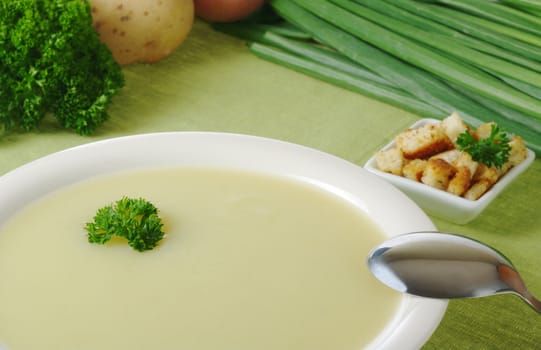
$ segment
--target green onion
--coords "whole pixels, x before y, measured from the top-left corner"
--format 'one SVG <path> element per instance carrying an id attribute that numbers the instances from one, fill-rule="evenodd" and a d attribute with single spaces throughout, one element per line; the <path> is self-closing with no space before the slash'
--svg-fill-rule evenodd
<path id="1" fill-rule="evenodd" d="M 506 5 L 526 13 L 539 17 L 541 17 L 541 2 L 536 0 L 499 0 L 498 2 Z"/>
<path id="2" fill-rule="evenodd" d="M 267 44 L 285 51 L 328 66 L 345 73 L 383 85 L 393 88 L 397 88 L 397 86 L 375 74 L 371 71 L 335 51 L 320 45 L 314 45 L 314 43 L 298 40 L 299 36 L 293 37 L 288 37 L 287 33 L 283 33 L 275 29 L 276 25 L 248 25 L 241 23 L 229 23 L 227 24 L 216 24 L 214 27 L 218 30 L 251 41 Z"/>
<path id="3" fill-rule="evenodd" d="M 489 29 L 492 24 L 483 26 L 480 19 L 456 8 L 424 3 L 412 0 L 323 0 L 314 2 L 309 0 L 269 0 L 269 4 L 285 22 L 254 22 L 219 25 L 215 28 L 249 41 L 249 49 L 259 57 L 341 87 L 385 102 L 425 117 L 444 118 L 456 110 L 471 126 L 493 121 L 503 128 L 522 137 L 530 149 L 541 156 L 541 47 L 533 39 L 529 44 L 516 37 L 531 36 L 528 31 L 512 29 L 518 33 L 514 38 Z"/>
<path id="4" fill-rule="evenodd" d="M 502 34 L 511 39 L 517 39 L 525 43 L 539 47 L 541 44 L 540 34 L 536 34 L 520 29 L 515 28 L 502 23 L 496 22 L 467 13 L 463 13 L 449 8 L 437 6 L 438 11 L 449 14 L 457 18 L 458 20 L 475 24 L 476 27 L 485 29 L 496 34 Z"/>
<path id="5" fill-rule="evenodd" d="M 290 68 L 355 92 L 359 92 L 363 94 L 404 109 L 420 115 L 435 117 L 439 116 L 441 111 L 399 90 L 373 82 L 359 78 L 313 61 L 307 60 L 268 45 L 257 43 L 250 43 L 249 48 L 258 56 Z"/>
<path id="6" fill-rule="evenodd" d="M 311 39 L 310 35 L 304 31 L 293 25 L 287 22 L 283 22 L 271 25 L 259 24 L 258 25 L 261 29 L 265 29 L 269 31 L 275 32 L 275 33 L 286 37 L 300 39 Z"/>
<path id="7" fill-rule="evenodd" d="M 491 98 L 541 120 L 541 102 L 515 89 L 478 69 L 464 65 L 437 52 L 384 28 L 358 16 L 332 3 L 320 1 L 300 0 L 293 1 L 318 16 L 363 40 L 382 49 L 387 52 L 443 78 L 466 88 L 471 92 Z M 395 23 L 397 32 L 401 30 L 399 23 Z"/>
<path id="8" fill-rule="evenodd" d="M 323 47 L 279 35 L 272 26 L 248 25 L 239 23 L 221 24 L 215 25 L 215 29 L 252 41 L 249 44 L 250 50 L 260 57 L 333 84 L 374 98 L 426 117 L 439 118 L 447 112 L 422 102 L 413 96 L 395 87 L 384 79 L 336 52 Z"/>
<path id="9" fill-rule="evenodd" d="M 501 79 L 513 86 L 517 89 L 522 91 L 527 94 L 540 100 L 541 100 L 541 89 L 537 87 L 522 81 L 517 80 L 512 77 L 505 76 L 501 76 Z"/>
<path id="10" fill-rule="evenodd" d="M 475 16 L 461 16 L 460 12 L 456 11 L 451 11 L 443 7 L 420 3 L 416 1 L 406 0 L 379 0 L 388 2 L 400 7 L 410 12 L 438 22 L 444 25 L 449 26 L 463 33 L 473 37 L 478 38 L 499 47 L 503 50 L 511 51 L 533 60 L 541 61 L 541 48 L 508 37 L 479 26 L 475 21 Z"/>
<path id="11" fill-rule="evenodd" d="M 522 66 L 533 70 L 541 74 L 541 62 L 536 61 L 506 50 L 502 50 L 502 48 L 477 38 L 466 35 L 454 29 L 425 17 L 409 12 L 397 6 L 392 2 L 365 0 L 355 0 L 356 2 L 395 19 L 408 23 L 424 31 L 441 34 L 456 40 L 461 44 L 471 48 Z"/>
<path id="12" fill-rule="evenodd" d="M 483 0 L 433 0 L 432 2 L 443 4 L 453 7 L 480 17 L 486 18 L 493 21 L 539 35 L 541 35 L 541 19 L 532 15 L 504 6 L 494 2 Z"/>
<path id="13" fill-rule="evenodd" d="M 455 48 L 448 51 L 449 55 L 456 55 L 457 59 L 462 59 L 467 60 L 485 70 L 497 74 L 504 81 L 515 88 L 541 101 L 541 89 L 537 86 L 531 85 L 526 81 L 536 81 L 541 83 L 541 75 L 512 65 L 505 61 L 498 60 L 468 48 L 463 48 L 460 50 L 456 50 L 456 45 L 460 45 L 460 41 L 452 38 L 435 37 L 429 33 L 421 33 L 414 27 L 409 26 L 405 22 L 401 29 L 401 33 L 421 41 L 428 45 L 432 45 L 444 51 L 449 47 Z M 379 9 L 379 13 L 375 12 L 346 0 L 330 0 L 361 16 L 372 19 L 380 23 L 385 23 L 391 29 L 395 27 L 396 21 L 392 21 L 380 13 L 391 13 L 395 14 L 393 18 L 407 19 L 414 20 L 418 25 L 427 24 L 427 20 L 413 15 L 399 16 L 400 11 L 392 11 L 393 9 L 384 2 L 375 2 L 368 0 L 354 0 L 359 4 L 366 4 L 372 8 Z M 498 113 L 506 115 L 519 122 L 534 127 L 539 133 L 541 130 L 541 125 L 538 123 L 532 123 L 529 118 L 518 112 L 503 105 L 494 103 L 489 100 L 478 97 L 475 99 L 482 104 Z M 522 77 L 522 81 L 515 78 Z"/>
<path id="14" fill-rule="evenodd" d="M 292 1 L 284 0 L 272 0 L 271 4 L 280 15 L 309 33 L 319 41 L 328 45 L 352 60 L 364 66 L 368 67 L 387 81 L 393 82 L 404 90 L 420 99 L 444 111 L 446 115 L 455 110 L 459 112 L 464 119 L 470 123 L 474 123 L 479 120 L 476 116 L 494 113 L 479 105 L 466 96 L 456 92 L 436 77 L 428 73 L 378 49 L 362 41 L 350 34 L 325 21 L 299 6 Z"/>
<path id="15" fill-rule="evenodd" d="M 359 4 L 349 0 L 330 0 L 334 3 L 351 12 L 368 20 L 374 21 L 388 29 L 427 45 L 438 49 L 461 60 L 471 63 L 471 64 L 503 75 L 512 77 L 516 80 L 524 82 L 532 82 L 536 86 L 541 88 L 541 74 L 526 68 L 475 50 L 468 47 L 464 47 L 459 40 L 435 33 L 420 31 L 415 27 L 405 22 L 399 22 Z M 466 69 L 467 65 L 462 65 L 462 69 Z M 497 80 L 493 79 L 495 84 Z"/>

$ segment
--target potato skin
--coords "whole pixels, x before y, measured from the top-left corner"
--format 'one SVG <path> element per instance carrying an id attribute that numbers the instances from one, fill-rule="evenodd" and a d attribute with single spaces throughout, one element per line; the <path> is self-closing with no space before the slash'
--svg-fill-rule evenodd
<path id="1" fill-rule="evenodd" d="M 252 14 L 264 5 L 265 0 L 194 0 L 195 8 L 195 12 L 197 16 L 209 22 L 233 22 L 244 18 Z"/>
<path id="2" fill-rule="evenodd" d="M 105 43 L 112 52 L 115 59 L 119 64 L 124 65 L 140 62 L 150 63 L 158 61 L 168 56 L 181 44 L 188 35 L 192 28 L 195 14 L 193 0 L 89 0 L 92 6 L 93 26 L 100 36 L 101 41 Z"/>

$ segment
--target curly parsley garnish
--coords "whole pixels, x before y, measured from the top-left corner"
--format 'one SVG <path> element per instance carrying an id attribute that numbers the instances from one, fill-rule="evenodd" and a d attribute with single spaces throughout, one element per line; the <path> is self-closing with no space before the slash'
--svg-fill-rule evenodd
<path id="1" fill-rule="evenodd" d="M 47 115 L 54 115 L 60 126 L 84 135 L 90 134 L 109 117 L 107 110 L 113 98 L 124 85 L 124 74 L 121 67 L 115 60 L 111 52 L 100 40 L 99 35 L 92 26 L 92 9 L 89 1 L 73 0 L 1 0 L 0 5 L 0 131 L 32 130 L 38 128 Z"/>
<path id="2" fill-rule="evenodd" d="M 488 166 L 494 166 L 500 169 L 508 160 L 511 148 L 509 144 L 509 138 L 506 132 L 496 124 L 492 124 L 490 136 L 477 140 L 468 130 L 459 135 L 456 142 L 459 150 L 469 153 L 473 160 L 484 164 Z"/>
<path id="3" fill-rule="evenodd" d="M 141 252 L 147 250 L 153 249 L 164 236 L 162 229 L 163 224 L 158 214 L 157 208 L 151 203 L 141 198 L 136 199 L 132 198 L 124 197 L 113 204 L 99 209 L 94 217 L 94 221 L 86 223 L 85 228 L 88 233 L 88 241 L 91 243 L 103 244 L 108 241 L 115 235 L 126 238 L 130 246 L 134 249 Z"/>

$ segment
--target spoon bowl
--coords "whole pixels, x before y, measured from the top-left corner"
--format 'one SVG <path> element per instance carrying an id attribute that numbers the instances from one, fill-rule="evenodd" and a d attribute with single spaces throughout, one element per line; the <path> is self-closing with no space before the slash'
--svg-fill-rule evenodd
<path id="1" fill-rule="evenodd" d="M 370 270 L 381 282 L 398 291 L 423 297 L 447 299 L 481 297 L 506 293 L 516 294 L 522 298 L 539 313 L 541 313 L 541 302 L 528 291 L 521 277 L 512 264 L 502 253 L 478 241 L 460 235 L 436 232 L 416 232 L 397 236 L 384 242 L 379 246 L 373 249 L 368 258 L 368 266 Z"/>

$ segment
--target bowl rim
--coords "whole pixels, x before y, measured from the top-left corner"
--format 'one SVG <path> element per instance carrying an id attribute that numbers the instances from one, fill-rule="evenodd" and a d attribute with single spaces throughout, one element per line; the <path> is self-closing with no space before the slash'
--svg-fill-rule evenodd
<path id="1" fill-rule="evenodd" d="M 408 197 L 384 180 L 355 164 L 325 152 L 285 141 L 244 134 L 196 131 L 172 131 L 124 136 L 92 142 L 53 153 L 25 164 L 0 176 L 0 224 L 27 204 L 51 192 L 72 184 L 97 176 L 132 170 L 173 166 L 222 167 L 239 170 L 254 171 L 295 178 L 312 183 L 338 195 L 363 211 L 377 224 L 388 237 L 403 233 L 422 230 L 436 230 L 435 226 L 425 213 Z M 439 324 L 447 308 L 448 300 L 423 298 L 404 294 L 395 315 L 378 336 L 368 345 L 366 349 L 418 349 L 427 341 Z"/>

